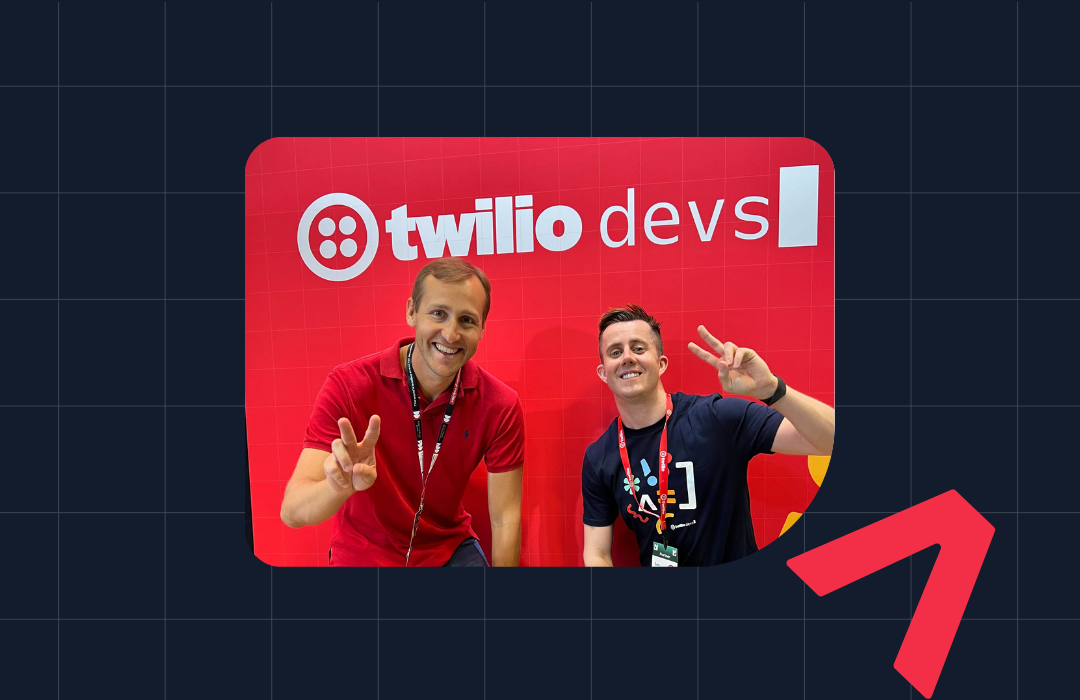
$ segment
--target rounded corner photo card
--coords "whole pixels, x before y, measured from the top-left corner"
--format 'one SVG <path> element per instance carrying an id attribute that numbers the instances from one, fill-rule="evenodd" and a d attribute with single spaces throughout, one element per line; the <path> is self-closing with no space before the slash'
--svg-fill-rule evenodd
<path id="1" fill-rule="evenodd" d="M 717 565 L 747 557 L 782 536 L 801 516 L 824 482 L 834 444 L 834 170 L 829 153 L 806 138 L 521 138 L 274 138 L 257 146 L 246 167 L 245 396 L 251 531 L 255 556 L 273 566 L 608 566 L 677 567 Z"/>

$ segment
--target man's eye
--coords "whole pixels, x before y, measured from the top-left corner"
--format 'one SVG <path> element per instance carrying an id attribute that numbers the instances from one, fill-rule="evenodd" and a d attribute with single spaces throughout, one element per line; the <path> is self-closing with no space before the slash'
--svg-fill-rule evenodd
<path id="1" fill-rule="evenodd" d="M 440 318 L 444 315 L 444 311 L 437 310 L 432 312 L 432 315 L 436 317 Z"/>

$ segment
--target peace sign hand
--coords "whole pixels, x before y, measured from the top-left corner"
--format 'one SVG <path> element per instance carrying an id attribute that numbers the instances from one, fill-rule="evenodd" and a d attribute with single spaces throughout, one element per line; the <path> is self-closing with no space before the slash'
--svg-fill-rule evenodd
<path id="1" fill-rule="evenodd" d="M 693 343 L 689 343 L 688 348 L 699 358 L 717 369 L 720 383 L 725 392 L 762 399 L 772 396 L 777 386 L 777 381 L 762 358 L 754 351 L 748 348 L 740 348 L 730 342 L 723 343 L 717 339 L 702 325 L 697 330 L 702 339 L 718 353 L 719 357 Z"/>
<path id="2" fill-rule="evenodd" d="M 332 451 L 324 460 L 324 470 L 329 488 L 337 495 L 348 494 L 369 489 L 377 479 L 375 447 L 380 435 L 381 419 L 375 415 L 370 418 L 363 440 L 358 443 L 350 421 L 346 418 L 339 419 L 338 424 L 341 437 L 332 442 Z"/>

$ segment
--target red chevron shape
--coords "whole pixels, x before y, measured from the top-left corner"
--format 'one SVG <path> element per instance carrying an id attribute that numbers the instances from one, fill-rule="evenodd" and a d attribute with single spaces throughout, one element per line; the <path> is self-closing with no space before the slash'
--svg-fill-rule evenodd
<path id="1" fill-rule="evenodd" d="M 897 671 L 927 699 L 932 696 L 996 528 L 964 500 L 954 489 L 788 560 L 788 565 L 816 594 L 823 596 L 935 544 L 941 548 L 894 664 Z"/>

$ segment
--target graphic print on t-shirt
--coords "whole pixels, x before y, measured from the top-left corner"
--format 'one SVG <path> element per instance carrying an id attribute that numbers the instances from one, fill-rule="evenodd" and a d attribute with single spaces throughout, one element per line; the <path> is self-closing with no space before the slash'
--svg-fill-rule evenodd
<path id="1" fill-rule="evenodd" d="M 697 508 L 697 502 L 693 466 L 692 461 L 675 462 L 674 458 L 668 455 L 676 469 L 684 469 L 686 477 L 686 492 L 684 501 L 678 502 L 675 488 L 668 488 L 666 519 L 675 518 L 674 506 L 678 505 L 679 510 L 693 510 Z M 635 498 L 638 502 L 639 513 L 634 513 L 628 504 L 628 511 L 643 523 L 648 520 L 641 518 L 640 513 L 645 513 L 655 519 L 656 533 L 661 533 L 659 522 L 660 515 L 659 510 L 651 496 L 655 495 L 659 501 L 660 490 L 653 491 L 647 488 L 643 491 L 640 486 L 641 481 L 635 474 L 633 487 L 629 484 L 627 478 L 623 477 L 624 490 L 628 492 L 633 488 Z M 642 458 L 640 464 L 645 476 L 647 485 L 656 488 L 658 481 L 646 459 Z M 669 487 L 675 486 L 669 482 Z M 694 524 L 696 520 L 687 524 Z M 670 522 L 667 527 L 672 527 Z"/>
<path id="2" fill-rule="evenodd" d="M 645 428 L 625 430 L 626 449 L 631 472 L 629 480 L 620 456 L 618 422 L 613 420 L 603 435 L 588 447 L 582 463 L 583 524 L 593 527 L 609 527 L 618 518 L 633 532 L 639 547 L 639 564 L 650 566 L 654 542 L 666 540 L 668 545 L 678 548 L 680 566 L 713 565 L 740 558 L 757 550 L 751 517 L 747 467 L 752 456 L 768 452 L 784 416 L 772 409 L 744 399 L 689 395 L 672 393 L 673 411 L 667 422 L 669 456 L 667 485 L 666 529 L 658 531 L 660 506 L 658 458 L 665 419 Z"/>

